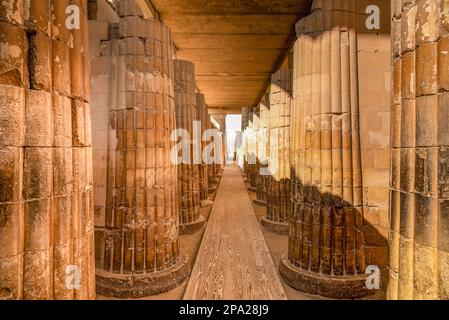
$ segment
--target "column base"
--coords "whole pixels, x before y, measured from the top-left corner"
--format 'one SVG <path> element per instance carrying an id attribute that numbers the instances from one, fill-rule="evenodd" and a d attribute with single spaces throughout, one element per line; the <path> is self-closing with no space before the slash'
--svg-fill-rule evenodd
<path id="1" fill-rule="evenodd" d="M 261 219 L 261 223 L 264 228 L 271 232 L 276 233 L 282 235 L 288 235 L 289 231 L 289 224 L 287 223 L 283 223 L 277 222 L 270 220 L 265 216 L 264 215 Z"/>
<path id="2" fill-rule="evenodd" d="M 217 186 L 212 186 L 208 188 L 209 195 L 210 195 L 216 192 L 217 190 Z"/>
<path id="3" fill-rule="evenodd" d="M 325 275 L 307 271 L 298 268 L 291 264 L 287 257 L 283 257 L 279 265 L 279 271 L 282 278 L 288 285 L 302 292 L 324 296 L 325 297 L 343 299 L 362 298 L 374 294 L 374 290 L 369 290 L 366 286 L 366 281 L 369 275 L 364 274 L 351 276 L 337 276 Z"/>
<path id="4" fill-rule="evenodd" d="M 265 207 L 267 206 L 267 202 L 262 200 L 256 199 L 252 201 L 257 205 L 261 206 L 265 206 Z"/>
<path id="5" fill-rule="evenodd" d="M 205 218 L 201 215 L 200 215 L 199 219 L 196 221 L 188 223 L 181 223 L 179 232 L 184 235 L 187 234 L 191 234 L 195 232 L 203 226 L 206 222 Z"/>
<path id="6" fill-rule="evenodd" d="M 140 298 L 160 294 L 173 290 L 182 284 L 189 277 L 189 268 L 187 256 L 182 254 L 179 261 L 167 270 L 146 274 L 116 274 L 102 270 L 96 270 L 96 289 L 97 293 L 104 296 L 113 297 L 124 299 L 129 298 Z"/>
<path id="7" fill-rule="evenodd" d="M 257 192 L 257 188 L 255 187 L 250 187 L 252 186 L 248 187 L 248 189 L 251 193 L 252 192 L 256 193 Z"/>

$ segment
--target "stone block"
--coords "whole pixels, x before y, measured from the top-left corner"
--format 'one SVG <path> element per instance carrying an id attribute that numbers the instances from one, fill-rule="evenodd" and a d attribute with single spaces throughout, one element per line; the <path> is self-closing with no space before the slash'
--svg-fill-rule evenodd
<path id="1" fill-rule="evenodd" d="M 24 200 L 40 199 L 43 198 L 50 197 L 52 193 L 52 187 L 53 183 L 52 176 L 52 150 L 49 148 L 40 148 L 30 147 L 24 149 L 24 159 L 23 196 Z"/>
<path id="2" fill-rule="evenodd" d="M 51 94 L 44 91 L 26 90 L 26 112 L 25 135 L 25 147 L 51 147 L 53 143 L 53 119 L 52 96 Z"/>
<path id="3" fill-rule="evenodd" d="M 54 141 L 53 143 L 55 147 L 72 147 L 72 108 L 71 99 L 65 97 L 58 94 L 53 94 L 53 127 Z"/>
<path id="4" fill-rule="evenodd" d="M 0 220 L 2 221 L 2 225 L 0 227 L 0 243 L 6 243 L 9 245 L 0 247 L 0 265 L 3 258 L 11 257 L 19 255 L 21 252 L 21 245 L 22 243 L 20 226 L 21 214 L 21 205 L 17 203 L 13 204 L 12 203 L 8 204 L 0 204 Z M 0 283 L 1 286 L 1 280 Z"/>
<path id="5" fill-rule="evenodd" d="M 25 112 L 25 90 L 18 87 L 0 85 L 0 147 L 19 147 L 23 146 L 24 140 Z"/>
<path id="6" fill-rule="evenodd" d="M 2 53 L 0 61 L 0 84 L 22 87 L 28 87 L 28 76 L 26 59 L 26 44 L 27 40 L 25 32 L 23 28 L 0 21 L 0 43 L 2 47 Z"/>
<path id="7" fill-rule="evenodd" d="M 48 36 L 51 36 L 51 22 L 52 18 L 51 9 L 51 0 L 43 0 L 38 2 L 32 1 L 28 1 L 29 5 L 28 11 L 28 15 L 29 16 L 25 15 L 25 26 L 29 29 L 42 32 Z"/>
<path id="8" fill-rule="evenodd" d="M 437 64 L 438 48 L 437 43 L 423 43 L 417 48 L 416 53 L 416 96 L 436 94 L 438 89 L 437 78 L 438 73 L 437 70 L 438 62 Z"/>
<path id="9" fill-rule="evenodd" d="M 438 115 L 438 97 L 435 95 L 428 96 L 418 97 L 416 101 L 416 147 L 427 147 L 436 146 L 438 139 L 438 126 L 434 125 L 439 122 L 437 117 Z"/>
<path id="10" fill-rule="evenodd" d="M 52 41 L 48 36 L 40 32 L 37 32 L 29 36 L 29 48 L 28 59 L 29 73 L 31 85 L 31 89 L 50 92 L 52 87 L 52 63 L 51 59 L 52 53 Z"/>
<path id="11" fill-rule="evenodd" d="M 70 49 L 67 44 L 61 41 L 53 40 L 53 92 L 68 97 L 70 96 L 71 92 L 70 54 Z"/>

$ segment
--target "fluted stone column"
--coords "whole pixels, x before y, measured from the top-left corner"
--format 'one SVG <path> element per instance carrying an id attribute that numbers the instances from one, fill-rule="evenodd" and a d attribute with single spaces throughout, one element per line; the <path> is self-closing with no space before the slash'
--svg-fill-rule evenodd
<path id="1" fill-rule="evenodd" d="M 291 171 L 290 164 L 290 121 L 292 88 L 291 69 L 281 69 L 272 75 L 270 97 L 269 122 L 268 120 L 270 142 L 269 146 L 270 154 L 269 168 L 270 174 L 267 178 L 266 196 L 267 206 L 267 215 L 260 220 L 264 226 L 271 231 L 282 234 L 288 234 L 290 210 L 291 205 L 290 194 L 291 181 L 290 180 Z"/>
<path id="2" fill-rule="evenodd" d="M 256 193 L 257 187 L 257 167 L 258 169 L 257 160 L 257 151 L 258 153 L 257 144 L 257 133 L 259 125 L 259 112 L 256 106 L 250 109 L 248 126 L 246 134 L 248 154 L 248 174 L 247 178 L 249 183 L 249 190 Z"/>
<path id="3" fill-rule="evenodd" d="M 243 176 L 245 177 L 246 176 L 247 164 L 247 152 L 246 147 L 247 147 L 245 135 L 245 131 L 248 124 L 249 111 L 248 107 L 242 107 L 241 129 L 241 143 L 239 152 L 240 160 L 241 171 Z"/>
<path id="4" fill-rule="evenodd" d="M 118 39 L 112 39 L 103 43 L 103 55 L 110 57 L 110 96 L 106 205 L 105 216 L 96 218 L 97 288 L 99 294 L 123 298 L 148 296 L 171 290 L 181 284 L 188 274 L 187 258 L 180 252 L 178 237 L 179 227 L 179 215 L 177 197 L 177 168 L 170 158 L 170 154 L 175 142 L 170 141 L 170 134 L 175 128 L 174 77 L 172 54 L 173 48 L 170 30 L 160 22 L 144 19 L 141 14 L 134 6 L 134 1 L 120 1 L 119 11 L 120 19 Z"/>
<path id="5" fill-rule="evenodd" d="M 217 122 L 218 126 L 218 130 L 220 135 L 221 152 L 220 163 L 215 163 L 216 169 L 216 173 L 215 171 L 216 179 L 219 181 L 221 178 L 223 170 L 226 164 L 227 157 L 226 156 L 227 148 L 226 150 L 227 145 L 226 128 L 226 114 L 222 113 L 218 114 L 214 114 L 213 118 Z"/>
<path id="6" fill-rule="evenodd" d="M 200 134 L 201 144 L 201 151 L 203 152 L 206 146 L 206 142 L 202 141 L 202 137 L 204 133 L 208 128 L 208 109 L 205 102 L 205 98 L 203 94 L 197 93 L 196 97 L 197 99 L 197 115 L 196 119 L 201 122 L 201 130 Z M 212 203 L 209 199 L 209 179 L 208 166 L 202 159 L 202 163 L 200 166 L 200 199 L 202 207 L 210 205 Z"/>
<path id="7" fill-rule="evenodd" d="M 199 165 L 194 163 L 194 152 L 193 143 L 190 143 L 190 156 L 189 163 L 182 163 L 178 165 L 178 170 L 179 190 L 178 194 L 179 200 L 181 232 L 189 232 L 194 230 L 203 224 L 205 220 L 200 213 L 200 171 Z M 176 125 L 177 129 L 185 129 L 189 134 L 191 140 L 194 136 L 193 124 L 196 118 L 197 110 L 197 103 L 195 89 L 195 69 L 193 64 L 187 61 L 181 60 L 174 60 L 175 72 L 175 95 L 176 117 Z"/>
<path id="8" fill-rule="evenodd" d="M 209 185 L 210 183 L 209 192 L 210 193 L 215 193 L 217 189 L 218 183 L 218 173 L 217 171 L 218 165 L 214 162 L 208 165 Z M 212 130 L 216 129 L 216 128 L 212 122 L 210 114 L 208 114 L 207 117 L 208 129 L 212 129 Z M 212 152 L 210 156 L 215 158 L 215 149 L 214 152 Z"/>
<path id="9" fill-rule="evenodd" d="M 247 129 L 249 125 L 250 108 L 248 107 L 242 107 L 242 143 L 243 163 L 243 167 L 242 172 L 245 179 L 248 179 L 249 174 L 248 159 L 248 148 Z"/>
<path id="10" fill-rule="evenodd" d="M 394 0 L 392 4 L 393 18 L 392 23 L 393 37 L 393 94 L 391 111 L 392 131 L 392 145 L 390 225 L 390 271 L 388 299 L 449 299 L 449 120 L 449 79 L 448 75 L 449 57 L 449 7 L 447 1 L 436 1 L 424 0 L 407 2 Z"/>
<path id="11" fill-rule="evenodd" d="M 280 272 L 286 282 L 299 290 L 331 297 L 346 298 L 365 296 L 371 293 L 366 286 L 365 227 L 363 216 L 362 178 L 359 129 L 359 98 L 358 79 L 359 69 L 357 55 L 357 31 L 365 32 L 363 15 L 366 8 L 358 1 L 314 1 L 311 14 L 299 21 L 296 27 L 298 36 L 294 49 L 293 91 L 294 103 L 292 118 L 293 143 L 292 148 L 292 206 L 289 236 L 288 258 L 283 259 L 280 265 Z"/>
<path id="12" fill-rule="evenodd" d="M 270 110 L 269 101 L 269 96 L 267 93 L 257 107 L 257 112 L 259 116 L 257 131 L 255 133 L 257 141 L 257 152 L 256 175 L 256 196 L 255 203 L 262 206 L 266 206 L 267 200 L 268 165 L 269 149 L 269 131 L 268 127 L 269 123 L 269 114 Z"/>
<path id="13" fill-rule="evenodd" d="M 93 220 L 92 161 L 89 101 L 89 72 L 87 26 L 87 0 L 76 1 L 80 8 L 81 28 L 70 30 L 66 28 L 66 9 L 71 1 L 34 1 L 10 0 L 0 3 L 0 220 L 0 299 L 95 299 L 94 239 Z"/>

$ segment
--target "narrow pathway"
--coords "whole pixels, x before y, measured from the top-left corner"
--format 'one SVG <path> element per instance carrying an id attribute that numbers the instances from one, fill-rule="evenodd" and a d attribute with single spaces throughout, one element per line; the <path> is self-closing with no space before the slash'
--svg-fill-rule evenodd
<path id="1" fill-rule="evenodd" d="M 230 165 L 225 168 L 208 223 L 184 297 L 185 300 L 198 300 L 202 299 L 221 300 L 277 300 L 286 299 L 285 293 L 254 212 L 240 172 L 236 165 Z"/>

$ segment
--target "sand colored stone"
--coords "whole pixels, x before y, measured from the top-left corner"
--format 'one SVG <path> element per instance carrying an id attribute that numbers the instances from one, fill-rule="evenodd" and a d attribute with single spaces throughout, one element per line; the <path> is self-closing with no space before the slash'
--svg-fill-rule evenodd
<path id="1" fill-rule="evenodd" d="M 95 299 L 92 157 L 90 126 L 89 91 L 86 85 L 89 81 L 88 66 L 87 1 L 79 1 L 81 24 L 85 30 L 69 30 L 65 27 L 66 17 L 65 11 L 68 1 L 32 1 L 13 0 L 0 4 L 0 43 L 2 54 L 0 61 L 0 145 L 1 179 L 0 204 L 0 248 L 0 299 Z M 79 284 L 69 279 L 75 273 L 79 276 Z"/>
<path id="2" fill-rule="evenodd" d="M 93 89 L 95 100 L 93 117 L 95 125 L 94 130 L 96 135 L 95 154 L 95 183 L 97 191 L 95 226 L 97 292 L 102 295 L 124 298 L 141 297 L 168 291 L 180 285 L 187 276 L 188 268 L 185 257 L 180 250 L 178 237 L 179 231 L 178 186 L 176 165 L 170 160 L 170 154 L 175 142 L 171 141 L 170 134 L 175 129 L 174 70 L 172 57 L 173 47 L 170 30 L 160 22 L 145 19 L 134 12 L 134 1 L 120 1 L 120 15 L 117 34 L 100 33 L 91 41 L 101 41 L 100 57 L 93 57 Z M 140 37 L 135 37 L 133 31 L 139 26 Z M 98 22 L 98 27 L 108 27 Z"/>
<path id="3" fill-rule="evenodd" d="M 447 245 L 449 241 L 447 217 L 448 212 L 448 158 L 447 145 L 449 133 L 447 122 L 446 64 L 447 57 L 446 44 L 448 35 L 447 22 L 447 9 L 443 2 L 420 0 L 407 5 L 400 1 L 393 1 L 394 10 L 392 21 L 393 39 L 401 39 L 394 48 L 392 61 L 393 69 L 393 96 L 391 108 L 392 134 L 392 146 L 390 218 L 390 255 L 389 262 L 390 276 L 387 298 L 392 299 L 449 299 L 447 260 L 449 249 Z"/>

